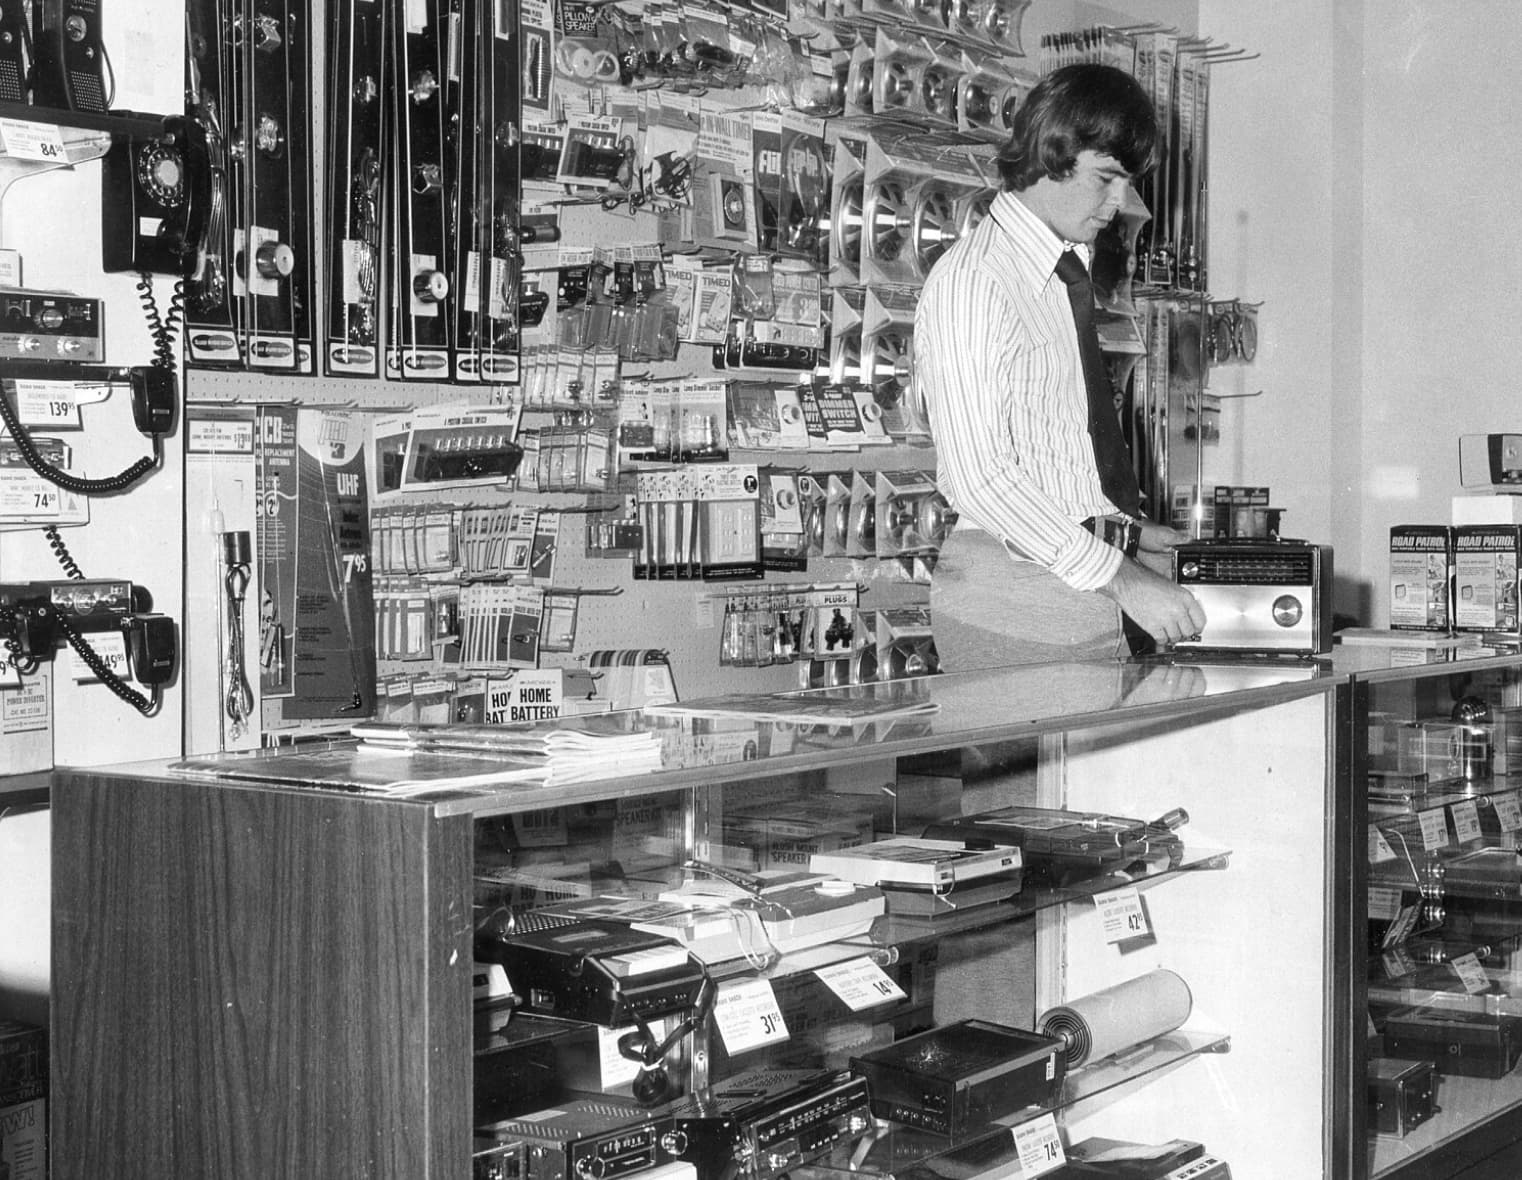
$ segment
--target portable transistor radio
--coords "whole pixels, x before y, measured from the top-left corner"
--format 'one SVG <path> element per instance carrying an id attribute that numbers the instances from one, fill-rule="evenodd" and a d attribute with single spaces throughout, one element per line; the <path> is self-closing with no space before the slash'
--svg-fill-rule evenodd
<path id="1" fill-rule="evenodd" d="M 1180 648 L 1301 656 L 1328 653 L 1332 645 L 1331 600 L 1332 555 L 1330 548 L 1301 541 L 1236 538 L 1187 542 L 1174 548 L 1173 580 L 1190 590 L 1202 605 L 1207 621 L 1202 634 L 1174 645 Z"/>

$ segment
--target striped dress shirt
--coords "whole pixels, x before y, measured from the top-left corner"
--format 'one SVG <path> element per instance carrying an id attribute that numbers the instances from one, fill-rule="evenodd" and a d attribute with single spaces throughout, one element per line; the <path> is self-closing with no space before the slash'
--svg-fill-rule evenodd
<path id="1" fill-rule="evenodd" d="M 994 535 L 1015 555 L 1039 563 L 1076 590 L 1093 590 L 1110 582 L 1122 555 L 1081 527 L 1081 520 L 1117 511 L 1102 491 L 1088 427 L 1088 401 L 1067 287 L 1053 272 L 1066 244 L 1008 191 L 998 193 L 987 217 L 949 248 L 929 272 L 916 307 L 914 372 L 927 406 L 938 460 L 937 483 L 963 521 Z"/>

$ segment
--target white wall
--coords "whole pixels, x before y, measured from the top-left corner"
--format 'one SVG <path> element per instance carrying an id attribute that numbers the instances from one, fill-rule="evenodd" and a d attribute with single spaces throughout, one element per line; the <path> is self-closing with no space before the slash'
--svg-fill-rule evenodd
<path id="1" fill-rule="evenodd" d="M 1283 1 L 1272 6 L 1201 0 L 1201 31 L 1261 53 L 1259 60 L 1214 71 L 1211 231 L 1214 293 L 1263 301 L 1263 347 L 1255 364 L 1230 375 L 1241 391 L 1264 389 L 1264 396 L 1239 403 L 1226 431 L 1239 451 L 1238 478 L 1272 486 L 1289 535 L 1331 541 L 1339 574 L 1338 608 L 1384 626 L 1388 528 L 1397 523 L 1446 523 L 1458 485 L 1457 440 L 1460 434 L 1522 429 L 1522 411 L 1513 408 L 1511 329 L 1522 309 L 1522 290 L 1512 277 L 1522 259 L 1522 224 L 1505 210 L 1522 158 L 1515 131 L 1522 105 L 1511 79 L 1522 44 L 1522 6 L 1508 0 Z"/>

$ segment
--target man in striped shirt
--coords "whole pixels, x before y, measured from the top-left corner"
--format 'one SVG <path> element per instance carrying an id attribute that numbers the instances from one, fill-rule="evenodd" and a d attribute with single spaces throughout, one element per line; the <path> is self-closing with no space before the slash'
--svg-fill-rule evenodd
<path id="1" fill-rule="evenodd" d="M 1061 68 L 1040 81 L 1017 112 L 999 162 L 1004 184 L 985 219 L 947 251 L 928 275 L 917 306 L 915 372 L 928 408 L 937 453 L 939 486 L 960 516 L 941 552 L 932 582 L 931 601 L 937 649 L 946 670 L 1050 660 L 1127 655 L 1121 613 L 1163 646 L 1200 632 L 1206 620 L 1198 601 L 1170 577 L 1170 547 L 1187 539 L 1181 532 L 1129 515 L 1136 513 L 1134 473 L 1123 463 L 1130 491 L 1105 490 L 1090 430 L 1090 409 L 1073 307 L 1057 267 L 1068 249 L 1088 267 L 1091 245 L 1125 200 L 1131 177 L 1151 164 L 1158 131 L 1149 98 L 1132 76 L 1111 67 L 1088 64 Z"/>

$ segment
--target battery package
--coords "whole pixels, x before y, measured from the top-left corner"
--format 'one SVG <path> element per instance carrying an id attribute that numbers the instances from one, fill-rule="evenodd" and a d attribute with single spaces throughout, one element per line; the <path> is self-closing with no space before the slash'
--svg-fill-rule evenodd
<path id="1" fill-rule="evenodd" d="M 1392 1012 L 1385 1023 L 1385 1051 L 1387 1056 L 1422 1061 L 1442 1061 L 1443 1073 L 1470 1077 L 1501 1078 L 1516 1066 L 1522 1046 L 1522 1018 L 1453 1010 L 1413 1007 Z"/>
<path id="2" fill-rule="evenodd" d="M 1368 1062 L 1368 1100 L 1369 1124 L 1377 1134 L 1402 1137 L 1437 1113 L 1436 1097 L 1438 1082 L 1436 1067 L 1432 1061 L 1414 1061 L 1376 1056 Z"/>
<path id="3" fill-rule="evenodd" d="M 1522 621 L 1519 617 L 1519 559 L 1522 555 L 1522 525 L 1466 525 L 1453 528 L 1454 591 L 1452 605 L 1454 630 L 1517 635 L 1522 632 Z"/>
<path id="4" fill-rule="evenodd" d="M 917 1034 L 851 1059 L 851 1071 L 867 1080 L 873 1115 L 957 1140 L 976 1131 L 990 1122 L 1030 1106 L 1049 1107 L 1057 1101 L 1067 1071 L 1063 1042 L 1057 1038 L 976 1019 L 965 1019 Z"/>
<path id="5" fill-rule="evenodd" d="M 1389 546 L 1389 621 L 1391 630 L 1417 630 L 1447 632 L 1451 629 L 1450 592 L 1453 558 L 1453 530 L 1444 525 L 1399 525 L 1391 527 Z"/>

